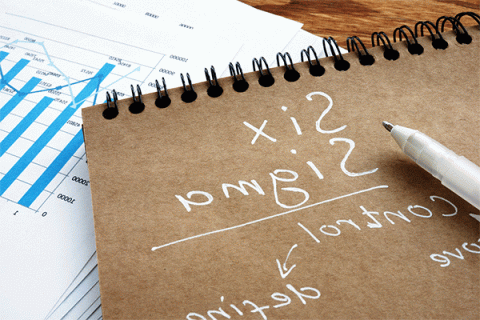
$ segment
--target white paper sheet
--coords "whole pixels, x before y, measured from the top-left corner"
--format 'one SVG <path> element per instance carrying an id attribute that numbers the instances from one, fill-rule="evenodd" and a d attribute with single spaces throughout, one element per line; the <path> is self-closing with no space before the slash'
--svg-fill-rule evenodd
<path id="1" fill-rule="evenodd" d="M 105 90 L 119 89 L 120 93 L 130 94 L 129 84 L 140 84 L 145 89 L 155 79 L 165 76 L 170 86 L 176 86 L 180 84 L 179 73 L 189 72 L 193 78 L 203 77 L 203 66 L 215 63 L 226 66 L 242 44 L 232 42 L 213 30 L 206 37 L 201 32 L 184 29 L 172 30 L 146 24 L 137 24 L 134 19 L 119 15 L 110 16 L 109 10 L 95 7 L 85 2 L 65 2 L 54 0 L 39 4 L 32 1 L 18 1 L 2 6 L 0 25 L 0 66 L 2 73 L 0 139 L 2 154 L 0 158 L 0 230 L 0 288 L 0 319 L 40 319 L 45 317 L 94 252 L 95 248 L 90 192 L 88 185 L 88 173 L 81 131 L 79 108 L 105 101 Z M 160 67 L 175 73 L 169 76 L 159 73 Z M 181 62 L 171 56 L 185 58 Z"/>
<path id="2" fill-rule="evenodd" d="M 251 58 L 263 55 L 273 63 L 277 52 L 282 50 L 300 28 L 301 24 L 256 10 L 236 1 L 206 1 L 217 5 L 214 10 L 191 6 L 177 14 L 172 10 L 183 3 L 179 1 L 165 1 L 161 11 L 176 19 L 169 18 L 149 20 L 137 13 L 133 15 L 94 6 L 88 3 L 67 4 L 54 1 L 44 5 L 38 10 L 32 0 L 8 5 L 0 23 L 0 51 L 10 53 L 0 64 L 4 76 L 22 59 L 28 60 L 28 67 L 23 68 L 8 84 L 17 90 L 34 76 L 41 80 L 34 91 L 65 86 L 51 91 L 31 93 L 0 123 L 0 142 L 20 125 L 44 96 L 56 99 L 28 128 L 0 160 L 0 178 L 7 174 L 30 146 L 28 139 L 33 143 L 87 82 L 75 83 L 89 78 L 107 62 L 115 66 L 97 89 L 87 97 L 84 106 L 103 102 L 105 90 L 116 89 L 121 97 L 130 96 L 130 84 L 140 84 L 144 93 L 153 91 L 154 79 L 166 78 L 168 87 L 180 86 L 179 73 L 189 72 L 194 82 L 204 81 L 203 70 L 204 66 L 214 65 L 219 73 L 227 68 L 229 61 L 241 61 L 246 73 L 251 67 Z M 78 315 L 86 308 L 82 316 L 102 316 L 97 290 L 84 290 L 92 280 L 84 281 L 85 274 L 79 273 L 94 250 L 94 240 L 89 188 L 81 183 L 89 180 L 82 144 L 51 182 L 28 207 L 18 205 L 22 196 L 35 182 L 44 170 L 52 167 L 52 161 L 71 141 L 81 121 L 77 111 L 68 121 L 22 174 L 0 198 L 0 212 L 6 212 L 5 225 L 7 232 L 1 235 L 0 259 L 4 272 L 0 277 L 0 284 L 5 290 L 0 291 L 0 317 L 18 319 L 47 314 L 51 310 L 51 320 L 65 314 Z M 0 106 L 7 104 L 16 92 L 7 86 L 0 94 Z M 304 41 L 293 40 L 300 53 L 302 43 L 307 44 L 312 40 L 302 32 Z M 74 279 L 78 280 L 53 309 L 54 304 Z M 60 199 L 59 194 L 74 199 L 73 203 Z M 187 61 L 169 59 L 173 55 Z M 69 77 L 70 85 L 65 80 L 64 75 Z M 29 306 L 28 310 L 22 307 L 26 302 Z"/>
<path id="3" fill-rule="evenodd" d="M 127 12 L 144 20 L 151 20 L 156 22 L 165 21 L 172 21 L 176 25 L 184 25 L 196 29 L 203 29 L 206 33 L 214 30 L 223 32 L 224 36 L 234 41 L 239 41 L 245 44 L 232 60 L 241 64 L 244 72 L 253 71 L 252 59 L 263 56 L 272 67 L 276 62 L 276 54 L 285 47 L 302 27 L 301 23 L 259 10 L 240 2 L 231 0 L 212 0 L 198 1 L 182 0 L 172 1 L 144 0 L 140 1 L 130 0 L 113 1 L 109 0 L 88 0 L 103 5 L 119 12 Z M 221 73 L 217 74 L 224 76 L 229 75 L 228 70 Z M 189 25 L 184 21 L 192 21 L 196 20 L 194 25 Z"/>
<path id="4" fill-rule="evenodd" d="M 78 302 L 83 299 L 87 292 L 92 289 L 92 287 L 98 284 L 99 280 L 97 268 L 97 258 L 95 253 L 90 259 L 84 267 L 57 302 L 48 315 L 47 319 L 62 319 L 72 308 L 77 307 Z M 100 294 L 97 295 L 92 301 L 100 298 Z"/>

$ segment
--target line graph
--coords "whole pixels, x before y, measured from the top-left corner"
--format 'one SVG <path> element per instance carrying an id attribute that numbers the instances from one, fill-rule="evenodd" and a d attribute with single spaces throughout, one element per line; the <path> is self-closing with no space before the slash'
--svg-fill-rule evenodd
<path id="1" fill-rule="evenodd" d="M 6 191 L 40 152 L 68 120 L 81 105 L 85 99 L 93 93 L 97 94 L 100 84 L 105 77 L 113 70 L 114 66 L 110 64 L 105 64 L 100 70 L 87 84 L 83 89 L 43 133 L 27 151 L 3 177 L 1 181 L 0 190 L 0 195 L 3 195 Z M 67 146 L 55 159 L 36 182 L 30 187 L 25 195 L 20 199 L 19 204 L 29 207 L 40 193 L 60 170 L 66 162 L 65 160 L 72 156 L 74 152 L 78 149 L 83 142 L 81 139 L 81 131 L 79 131 Z M 34 118 L 43 107 L 38 107 L 40 103 L 25 117 L 30 119 L 23 124 L 17 132 L 11 132 L 0 144 L 1 154 L 9 147 L 2 144 L 6 140 L 11 146 L 15 140 L 20 138 L 19 132 Z M 10 107 L 13 97 L 1 110 L 7 109 L 2 114 L 10 112 L 13 107 Z M 28 93 L 22 89 L 15 95 L 24 96 Z M 33 78 L 35 83 L 39 83 L 39 79 Z M 20 63 L 16 63 L 13 69 L 17 68 Z M 27 116 L 34 113 L 31 117 Z M 68 150 L 67 154 L 64 150 Z M 26 66 L 26 63 L 21 64 Z M 32 82 L 31 79 L 28 83 Z M 1 119 L 5 118 L 0 116 Z"/>
<path id="2" fill-rule="evenodd" d="M 85 155 L 79 110 L 87 101 L 89 106 L 96 104 L 100 93 L 141 71 L 140 65 L 134 65 L 124 74 L 112 73 L 118 66 L 101 56 L 97 60 L 105 60 L 100 66 L 90 66 L 70 64 L 65 65 L 64 61 L 57 61 L 50 55 L 45 42 L 25 36 L 23 40 L 16 39 L 5 43 L 0 48 L 0 199 L 15 203 L 36 212 L 41 211 L 43 205 L 65 179 L 75 166 L 82 163 L 85 168 L 81 171 L 86 172 Z M 73 66 L 75 77 L 71 76 L 65 69 L 72 71 Z M 88 177 L 82 177 L 83 181 L 88 181 Z M 76 195 L 69 195 L 73 200 Z M 160 61 L 163 56 L 158 57 Z"/>
<path id="3" fill-rule="evenodd" d="M 83 79 L 77 81 L 71 82 L 71 77 L 67 76 L 60 68 L 59 69 L 53 61 L 46 48 L 44 42 L 35 42 L 35 44 L 41 47 L 41 50 L 45 55 L 48 61 L 48 65 L 54 68 L 63 78 L 66 84 L 54 87 L 55 88 L 49 88 L 31 91 L 29 92 L 30 94 L 43 92 L 47 92 L 53 89 L 56 90 L 60 90 L 64 88 L 69 88 L 69 93 L 74 104 L 83 102 L 84 101 L 75 102 L 72 86 L 89 81 L 93 79 L 93 77 Z M 15 88 L 8 82 L 23 69 L 30 61 L 26 59 L 21 59 L 5 76 L 2 68 L 0 64 L 0 87 L 4 87 L 5 85 L 9 87 L 16 92 L 22 91 Z M 28 41 L 15 40 L 3 46 L 8 48 L 23 43 L 31 43 Z M 1 50 L 0 55 L 0 63 L 9 53 Z M 140 66 L 119 79 L 127 78 L 131 73 L 136 72 L 140 70 Z M 94 105 L 97 97 L 98 90 L 94 94 Z M 106 86 L 110 87 L 112 84 Z"/>
<path id="4" fill-rule="evenodd" d="M 2 172 L 3 176 L 0 181 L 0 196 L 3 196 L 25 170 L 74 114 L 87 98 L 94 94 L 95 100 L 102 82 L 114 68 L 114 65 L 106 63 L 94 77 L 72 83 L 69 77 L 64 74 L 53 62 L 47 53 L 48 64 L 62 75 L 67 84 L 63 86 L 56 86 L 55 91 L 67 87 L 69 92 L 73 96 L 73 86 L 88 81 L 82 90 L 71 101 L 49 126 L 18 160 L 6 172 Z M 30 186 L 25 194 L 20 199 L 18 203 L 29 208 L 33 203 L 83 143 L 81 131 L 80 129 L 67 145 L 53 160 L 46 168 L 37 180 Z M 27 66 L 30 61 L 26 59 L 20 59 L 8 72 L 4 73 L 3 68 L 0 68 L 1 83 L 1 89 L 8 85 L 15 93 L 0 110 L 0 121 L 4 120 L 24 99 L 28 95 L 47 91 L 52 89 L 32 91 L 41 82 L 41 78 L 31 77 L 20 90 L 9 83 Z M 22 136 L 54 100 L 50 97 L 44 96 L 27 114 L 13 130 L 7 133 L 0 143 L 0 157 L 4 155 Z M 8 56 L 8 52 L 2 51 L 0 55 L 2 61 Z M 19 41 L 14 41 L 6 46 L 10 47 Z M 43 48 L 46 54 L 47 52 L 43 43 L 38 43 Z"/>
<path id="5" fill-rule="evenodd" d="M 2 15 L 0 24 L 0 219 L 3 227 L 0 233 L 2 268 L 0 281 L 4 295 L 0 297 L 2 317 L 20 319 L 42 318 L 57 307 L 77 308 L 81 303 L 59 299 L 74 279 L 86 277 L 81 272 L 95 251 L 95 243 L 90 185 L 82 128 L 81 108 L 104 102 L 106 90 L 116 89 L 119 99 L 130 97 L 130 85 L 140 85 L 144 94 L 155 91 L 155 80 L 165 77 L 170 89 L 180 85 L 179 73 L 189 72 L 192 77 L 199 80 L 204 76 L 203 67 L 215 63 L 226 66 L 240 47 L 203 31 L 172 30 L 177 26 L 172 22 L 159 22 L 160 27 L 152 28 L 142 24 L 131 28 L 125 28 L 127 16 L 112 14 L 100 7 L 93 10 L 90 4 L 81 2 L 70 3 L 67 10 L 60 2 L 55 1 L 41 8 L 12 3 Z M 97 301 L 96 307 L 100 309 L 99 292 L 87 299 L 83 296 L 82 301 Z M 72 286 L 68 294 L 79 291 L 77 286 Z M 186 61 L 180 61 L 170 58 L 180 56 Z"/>

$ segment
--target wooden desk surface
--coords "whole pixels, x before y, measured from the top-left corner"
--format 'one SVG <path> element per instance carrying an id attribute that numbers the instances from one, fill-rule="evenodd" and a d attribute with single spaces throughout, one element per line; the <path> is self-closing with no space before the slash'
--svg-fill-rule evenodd
<path id="1" fill-rule="evenodd" d="M 320 37 L 334 37 L 340 46 L 346 48 L 346 37 L 357 36 L 364 42 L 367 47 L 371 46 L 371 33 L 383 31 L 393 40 L 393 30 L 405 24 L 413 29 L 416 22 L 428 20 L 434 23 L 440 16 L 454 16 L 460 12 L 471 11 L 480 14 L 480 0 L 364 0 L 358 1 L 344 0 L 240 0 L 258 9 L 278 15 L 303 23 L 303 29 Z M 470 18 L 462 18 L 463 25 L 476 25 L 475 21 Z"/>

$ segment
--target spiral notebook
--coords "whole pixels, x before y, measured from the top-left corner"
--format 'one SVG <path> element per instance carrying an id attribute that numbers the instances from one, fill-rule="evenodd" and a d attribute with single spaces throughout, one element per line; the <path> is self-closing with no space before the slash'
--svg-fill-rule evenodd
<path id="1" fill-rule="evenodd" d="M 479 212 L 406 157 L 381 124 L 383 120 L 417 129 L 480 165 L 479 130 L 480 33 L 479 26 L 464 28 L 462 23 L 479 15 L 468 14 L 450 18 L 441 17 L 436 25 L 428 22 L 398 28 L 393 35 L 373 33 L 374 47 L 364 45 L 357 37 L 348 38 L 349 54 L 340 55 L 333 39 L 325 40 L 323 47 L 277 56 L 278 66 L 268 66 L 262 58 L 254 60 L 255 72 L 242 74 L 242 65 L 231 64 L 232 77 L 217 79 L 212 68 L 206 68 L 207 81 L 196 84 L 185 74 L 183 87 L 170 89 L 160 80 L 157 92 L 143 95 L 133 87 L 133 98 L 117 100 L 114 92 L 109 93 L 107 103 L 83 109 L 84 132 L 92 192 L 103 316 L 107 319 L 427 319 L 476 319 L 480 313 L 480 255 Z M 291 64 L 292 54 L 302 54 L 303 63 Z M 316 54 L 324 49 L 329 57 L 317 61 Z"/>

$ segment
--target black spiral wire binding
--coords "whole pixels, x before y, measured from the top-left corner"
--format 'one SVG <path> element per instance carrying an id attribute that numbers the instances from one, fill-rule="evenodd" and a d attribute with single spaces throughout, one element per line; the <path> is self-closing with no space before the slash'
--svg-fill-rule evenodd
<path id="1" fill-rule="evenodd" d="M 375 36 L 377 40 L 377 45 L 380 46 L 380 41 L 382 42 L 384 49 L 384 58 L 387 60 L 393 61 L 398 59 L 400 56 L 400 54 L 397 49 L 396 51 L 393 47 L 387 35 L 383 31 L 381 32 L 376 32 L 372 33 L 371 37 L 372 47 L 375 47 Z"/>
<path id="2" fill-rule="evenodd" d="M 211 71 L 212 77 L 211 79 L 207 68 L 204 69 L 206 78 L 209 83 L 210 86 L 207 90 L 207 94 L 211 97 L 215 98 L 220 96 L 221 94 L 222 96 L 223 91 L 222 87 L 219 85 L 215 69 L 212 65 L 211 67 Z"/>
<path id="3" fill-rule="evenodd" d="M 459 22 L 460 22 L 461 18 L 465 16 L 469 16 L 475 20 L 479 26 L 480 28 L 480 15 L 477 14 L 473 12 L 463 12 L 458 14 L 453 18 Z"/>
<path id="4" fill-rule="evenodd" d="M 375 61 L 374 57 L 368 53 L 368 51 L 363 43 L 357 36 L 352 36 L 354 37 L 348 37 L 347 40 L 347 49 L 350 53 L 351 52 L 357 51 L 359 55 L 359 61 L 361 65 L 368 66 L 373 65 Z M 357 41 L 362 46 L 363 52 L 363 54 L 360 50 L 357 44 Z"/>
<path id="5" fill-rule="evenodd" d="M 334 58 L 334 68 L 339 71 L 345 71 L 349 69 L 350 67 L 350 63 L 346 60 L 344 59 L 342 54 L 341 53 L 338 45 L 332 36 L 327 39 L 323 39 L 322 44 L 323 42 L 323 47 L 325 55 L 326 56 L 328 57 L 328 53 L 326 45 L 327 43 L 330 48 L 330 51 Z M 334 45 L 338 53 L 338 57 L 336 53 L 335 54 Z"/>
<path id="6" fill-rule="evenodd" d="M 141 98 L 142 94 L 139 84 L 138 86 L 138 83 L 136 87 L 137 89 L 138 96 L 136 96 L 135 91 L 133 85 L 131 85 L 131 87 L 132 97 L 133 101 L 129 107 L 129 111 L 134 114 L 137 114 L 142 112 L 145 108 L 145 104 L 143 103 Z"/>
<path id="7" fill-rule="evenodd" d="M 296 81 L 300 78 L 300 74 L 299 72 L 295 70 L 294 66 L 293 61 L 290 54 L 287 52 L 283 54 L 279 52 L 276 57 L 278 67 L 280 67 L 280 57 L 283 61 L 284 65 L 286 69 L 284 73 L 284 77 L 286 81 L 292 82 Z M 289 65 L 287 62 L 287 57 L 290 63 Z"/>
<path id="8" fill-rule="evenodd" d="M 234 79 L 233 88 L 236 92 L 245 92 L 249 87 L 249 85 L 244 76 L 243 71 L 239 62 L 236 62 L 236 64 L 234 68 L 233 63 L 229 62 L 229 68 L 230 74 L 233 78 Z M 240 75 L 240 79 L 238 78 Z"/>
<path id="9" fill-rule="evenodd" d="M 423 31 L 425 27 L 429 31 L 432 41 L 432 45 L 435 49 L 439 49 L 444 50 L 448 47 L 448 42 L 446 41 L 433 23 L 429 21 L 420 21 L 415 24 L 415 37 L 419 37 L 419 33 L 418 30 L 420 30 L 420 36 L 424 35 Z M 432 27 L 436 31 L 434 32 L 432 31 Z"/>
<path id="10" fill-rule="evenodd" d="M 447 21 L 450 22 L 453 28 L 456 35 L 456 41 L 461 44 L 470 44 L 472 40 L 471 36 L 468 33 L 463 25 L 460 21 L 454 18 L 445 16 L 441 16 L 443 17 L 438 18 L 436 23 L 436 27 L 440 32 L 444 32 L 444 28 Z M 441 21 L 441 28 L 439 28 L 440 24 Z"/>
<path id="11" fill-rule="evenodd" d="M 162 95 L 162 91 L 157 79 L 155 82 L 157 93 L 157 99 L 155 101 L 155 105 L 159 108 L 164 108 L 168 107 L 171 103 L 171 99 L 169 98 L 165 80 L 163 76 L 162 78 L 164 93 Z"/>
<path id="12" fill-rule="evenodd" d="M 301 61 L 304 62 L 304 53 L 308 60 L 309 66 L 309 71 L 311 75 L 316 77 L 321 76 L 325 73 L 325 68 L 321 65 L 316 52 L 312 46 L 310 46 L 306 49 L 301 50 Z M 312 59 L 310 52 L 312 52 L 312 53 L 315 58 L 316 64 L 313 64 Z"/>
<path id="13" fill-rule="evenodd" d="M 197 96 L 197 94 L 194 90 L 191 78 L 190 77 L 189 73 L 186 73 L 186 75 L 188 83 L 189 88 L 187 88 L 183 74 L 180 74 L 182 83 L 183 85 L 184 91 L 181 96 L 182 101 L 187 102 L 185 103 L 190 103 L 196 100 Z"/>
<path id="14" fill-rule="evenodd" d="M 117 101 L 118 99 L 116 91 L 113 88 L 112 92 L 113 98 L 113 106 L 110 104 L 112 104 L 112 100 L 110 95 L 108 91 L 106 93 L 106 99 L 107 107 L 103 112 L 102 114 L 105 119 L 109 120 L 113 119 L 119 114 L 118 110 Z"/>
<path id="15" fill-rule="evenodd" d="M 256 67 L 258 67 L 260 74 L 260 76 L 258 80 L 259 84 L 264 87 L 269 87 L 273 85 L 275 81 L 274 77 L 272 75 L 267 62 L 266 61 L 264 57 L 259 58 L 261 59 L 254 58 L 252 61 L 253 67 L 253 71 L 255 72 L 256 71 Z M 263 68 L 263 64 L 265 64 L 265 69 Z"/>
<path id="16" fill-rule="evenodd" d="M 424 48 L 419 44 L 413 32 L 408 26 L 404 25 L 400 27 L 395 29 L 393 34 L 394 40 L 394 42 L 398 42 L 396 40 L 397 31 L 399 35 L 399 41 L 402 41 L 402 34 L 405 38 L 407 43 L 407 48 L 408 52 L 412 55 L 420 55 L 424 52 Z M 404 29 L 408 30 L 409 31 L 412 38 L 412 40 L 410 40 L 409 36 L 405 33 Z"/>
<path id="17" fill-rule="evenodd" d="M 461 22 L 462 18 L 469 17 L 475 20 L 480 28 L 480 16 L 472 12 L 462 12 L 453 17 L 443 16 L 437 19 L 435 24 L 429 21 L 420 21 L 415 24 L 415 32 L 405 25 L 395 29 L 393 33 L 393 42 L 401 41 L 405 38 L 409 53 L 413 55 L 421 55 L 425 49 L 418 43 L 417 38 L 424 35 L 424 28 L 428 31 L 434 48 L 444 50 L 448 48 L 448 43 L 442 36 L 447 22 L 451 23 L 452 29 L 456 35 L 456 41 L 460 44 L 469 44 L 473 40 Z M 342 57 L 338 43 L 330 36 L 328 39 L 323 39 L 323 48 L 325 56 L 334 56 L 334 68 L 339 71 L 349 70 L 350 63 Z M 375 32 L 371 34 L 372 47 L 379 46 L 381 41 L 384 51 L 384 58 L 388 60 L 397 60 L 400 56 L 399 52 L 394 49 L 387 35 L 383 32 Z M 325 74 L 325 68 L 321 65 L 314 47 L 310 46 L 301 51 L 301 62 L 308 60 L 310 74 L 317 77 Z M 273 85 L 275 80 L 264 57 L 258 59 L 254 58 L 252 61 L 254 73 L 258 69 L 259 75 L 258 81 L 261 86 L 268 87 Z M 359 60 L 362 65 L 370 65 L 374 63 L 374 58 L 368 52 L 364 44 L 357 36 L 347 38 L 347 49 L 352 52 L 357 51 L 359 55 Z M 284 78 L 288 81 L 297 81 L 301 74 L 294 68 L 293 60 L 288 52 L 284 53 L 277 53 L 276 59 L 279 67 L 281 66 L 280 58 L 285 68 Z M 244 92 L 250 87 L 245 78 L 241 65 L 237 61 L 235 65 L 229 64 L 230 74 L 234 80 L 233 89 L 237 92 Z M 213 65 L 210 70 L 211 76 L 205 67 L 205 74 L 209 87 L 206 93 L 211 97 L 218 97 L 224 92 L 218 81 Z M 106 108 L 102 112 L 104 119 L 113 119 L 118 115 L 117 92 L 112 89 L 112 97 L 108 91 L 106 97 Z M 188 86 L 182 73 L 180 75 L 184 90 L 181 96 L 182 101 L 188 103 L 196 100 L 197 94 L 194 90 L 190 75 L 186 73 Z M 157 80 L 155 82 L 158 96 L 154 104 L 160 108 L 168 107 L 171 103 L 164 78 L 162 78 L 164 93 Z M 139 85 L 136 86 L 137 94 L 132 84 L 131 86 L 133 103 L 129 107 L 130 113 L 141 113 L 145 107 L 142 101 L 142 93 Z"/>

